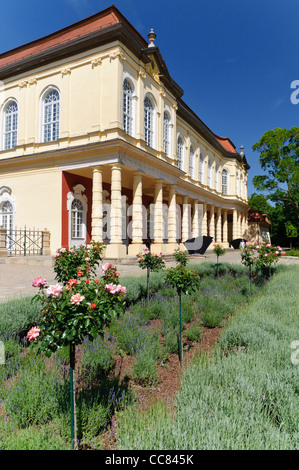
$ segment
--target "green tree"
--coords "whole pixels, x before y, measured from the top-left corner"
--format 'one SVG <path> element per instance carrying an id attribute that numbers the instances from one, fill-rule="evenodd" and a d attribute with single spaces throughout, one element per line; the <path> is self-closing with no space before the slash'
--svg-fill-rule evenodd
<path id="1" fill-rule="evenodd" d="M 266 214 L 267 214 L 269 217 L 272 212 L 274 208 L 268 201 L 267 197 L 265 195 L 261 194 L 253 193 L 252 195 L 248 197 L 248 203 L 251 208 L 255 210 Z"/>
<path id="2" fill-rule="evenodd" d="M 260 154 L 259 162 L 265 174 L 253 177 L 253 183 L 256 189 L 260 191 L 268 191 L 270 200 L 275 203 L 282 202 L 287 206 L 293 208 L 296 213 L 297 218 L 299 221 L 299 127 L 293 127 L 290 129 L 285 129 L 277 128 L 267 131 L 256 144 L 252 147 L 254 151 L 258 151 Z"/>
<path id="3" fill-rule="evenodd" d="M 287 236 L 290 240 L 290 246 L 292 249 L 292 241 L 293 239 L 298 237 L 298 231 L 296 227 L 289 221 L 285 223 L 286 234 Z"/>

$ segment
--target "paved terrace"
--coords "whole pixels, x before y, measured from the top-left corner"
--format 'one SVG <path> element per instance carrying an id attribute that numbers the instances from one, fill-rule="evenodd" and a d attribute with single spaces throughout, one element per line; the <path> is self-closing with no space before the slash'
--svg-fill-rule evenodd
<path id="1" fill-rule="evenodd" d="M 52 266 L 53 261 L 51 257 L 19 257 L 21 258 L 0 259 L 0 302 L 5 302 L 6 300 L 34 295 L 38 291 L 32 285 L 32 281 L 37 277 L 45 277 L 50 284 L 56 283 L 55 276 Z M 125 275 L 135 276 L 146 275 L 138 266 L 136 260 L 132 264 L 119 264 L 115 263 L 120 273 L 121 277 Z M 226 254 L 220 258 L 221 262 L 240 264 L 241 262 L 240 250 L 227 250 Z M 216 256 L 211 252 L 207 252 L 204 257 L 194 256 L 190 258 L 190 263 L 202 263 L 211 261 L 216 262 Z M 279 263 L 286 264 L 299 264 L 299 259 L 288 257 L 284 257 L 279 260 Z M 170 267 L 175 265 L 174 261 L 168 261 L 165 267 Z"/>

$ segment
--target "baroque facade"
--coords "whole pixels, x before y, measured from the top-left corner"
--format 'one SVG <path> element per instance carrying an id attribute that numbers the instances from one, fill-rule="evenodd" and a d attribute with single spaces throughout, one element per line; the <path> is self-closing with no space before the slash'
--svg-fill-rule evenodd
<path id="1" fill-rule="evenodd" d="M 74 246 L 94 240 L 106 242 L 105 257 L 118 258 L 137 254 L 149 239 L 155 252 L 171 253 L 191 237 L 208 236 L 228 247 L 232 240 L 246 236 L 247 228 L 247 172 L 249 167 L 242 149 L 239 153 L 229 138 L 219 137 L 209 129 L 182 99 L 183 91 L 171 76 L 159 49 L 155 44 L 155 33 L 151 31 L 146 41 L 114 5 L 99 13 L 50 35 L 7 52 L 0 55 L 0 223 L 8 233 L 16 226 L 47 228 L 51 235 L 51 254 L 58 248 Z"/>

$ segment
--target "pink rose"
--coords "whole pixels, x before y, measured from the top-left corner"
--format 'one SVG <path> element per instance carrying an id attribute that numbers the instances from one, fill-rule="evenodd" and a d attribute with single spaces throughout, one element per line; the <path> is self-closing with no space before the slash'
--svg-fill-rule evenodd
<path id="1" fill-rule="evenodd" d="M 106 273 L 107 270 L 111 268 L 113 268 L 115 267 L 111 264 L 107 263 L 103 265 L 102 268 L 102 273 Z"/>
<path id="2" fill-rule="evenodd" d="M 47 295 L 51 295 L 53 297 L 57 297 L 61 294 L 62 290 L 62 287 L 58 284 L 54 285 L 52 285 L 48 287 L 46 291 Z"/>
<path id="3" fill-rule="evenodd" d="M 75 303 L 75 305 L 79 305 L 85 298 L 85 296 L 81 296 L 80 293 L 78 293 L 74 295 L 71 298 L 71 302 L 74 306 Z"/>
<path id="4" fill-rule="evenodd" d="M 35 279 L 34 280 L 32 284 L 33 287 L 44 287 L 47 283 L 46 279 L 42 278 L 43 277 L 39 277 Z"/>
<path id="5" fill-rule="evenodd" d="M 146 248 L 145 247 L 144 252 L 146 255 L 149 254 L 149 250 L 150 249 Z"/>
<path id="6" fill-rule="evenodd" d="M 28 340 L 31 341 L 35 340 L 39 335 L 40 331 L 41 330 L 37 327 L 33 327 L 28 331 L 27 336 Z"/>

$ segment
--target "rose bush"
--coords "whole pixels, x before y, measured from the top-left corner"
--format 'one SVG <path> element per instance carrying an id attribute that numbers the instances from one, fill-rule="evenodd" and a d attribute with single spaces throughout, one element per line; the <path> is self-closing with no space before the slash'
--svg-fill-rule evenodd
<path id="1" fill-rule="evenodd" d="M 68 344 L 81 344 L 86 337 L 91 340 L 104 332 L 105 326 L 125 308 L 126 287 L 119 285 L 119 274 L 113 265 L 103 265 L 102 270 L 102 277 L 98 279 L 93 277 L 93 269 L 84 269 L 84 276 L 73 269 L 79 257 L 75 249 L 72 254 L 76 261 L 69 263 L 72 276 L 66 282 L 49 286 L 45 278 L 36 278 L 31 285 L 40 289 L 34 300 L 42 301 L 41 320 L 38 326 L 28 332 L 28 339 L 37 343 L 41 349 L 48 357 L 59 348 Z M 66 279 L 65 272 L 60 278 Z M 98 260 L 95 256 L 93 262 Z M 77 273 L 77 278 L 73 275 Z M 68 252 L 67 256 L 71 258 Z"/>
<path id="2" fill-rule="evenodd" d="M 104 247 L 104 244 L 93 242 L 91 242 L 88 246 L 82 245 L 76 248 L 66 249 L 68 248 L 61 248 L 57 250 L 54 260 L 54 271 L 56 274 L 56 278 L 59 283 L 66 284 L 70 278 L 87 277 L 91 275 L 95 275 L 95 271 L 100 262 Z"/>

